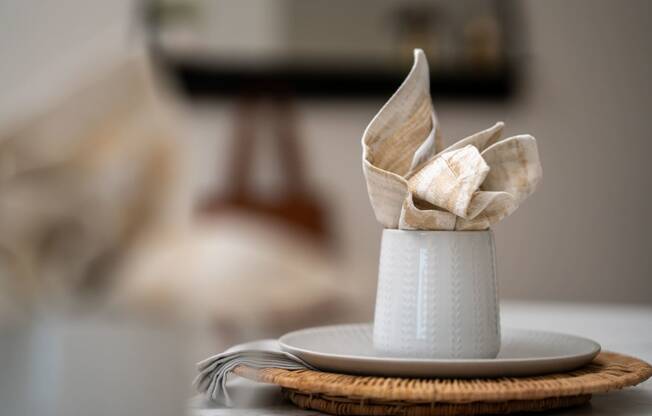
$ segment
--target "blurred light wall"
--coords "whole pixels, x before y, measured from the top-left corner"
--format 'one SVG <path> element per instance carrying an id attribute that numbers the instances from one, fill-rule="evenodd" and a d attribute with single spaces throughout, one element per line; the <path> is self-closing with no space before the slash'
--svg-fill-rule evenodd
<path id="1" fill-rule="evenodd" d="M 628 2 L 580 0 L 570 1 L 521 2 L 526 54 L 521 62 L 525 76 L 518 98 L 505 103 L 441 102 L 433 97 L 448 144 L 502 120 L 507 123 L 506 134 L 530 133 L 537 137 L 544 170 L 544 180 L 538 191 L 514 214 L 495 227 L 501 295 L 506 298 L 570 301 L 594 301 L 652 303 L 652 262 L 650 237 L 652 230 L 647 218 L 652 209 L 652 200 L 648 191 L 652 186 L 652 142 L 649 138 L 649 114 L 652 107 L 652 90 L 649 76 L 652 72 L 652 56 L 648 53 L 652 30 L 647 22 L 652 4 L 645 1 Z M 360 137 L 364 128 L 385 101 L 334 102 L 302 101 L 299 107 L 303 144 L 311 164 L 310 176 L 317 188 L 328 198 L 337 235 L 339 251 L 349 265 L 350 279 L 359 279 L 367 288 L 369 306 L 373 301 L 381 227 L 375 221 L 368 201 L 360 165 Z M 201 176 L 204 186 L 226 174 L 226 166 L 218 162 L 229 153 L 232 105 L 205 106 L 194 115 L 195 141 L 210 150 L 199 155 L 205 162 Z M 261 162 L 260 187 L 274 177 L 274 167 Z M 204 169 L 217 162 L 219 175 Z M 212 139 L 217 136 L 225 138 L 220 142 Z"/>
<path id="2" fill-rule="evenodd" d="M 75 0 L 49 0 L 34 2 L 15 0 L 0 1 L 0 92 L 0 129 L 23 118 L 48 107 L 48 103 L 68 94 L 70 88 L 79 84 L 81 78 L 92 77 L 93 70 L 114 63 L 118 56 L 123 55 L 128 45 L 128 39 L 134 35 L 132 13 L 135 8 L 132 0 L 93 1 Z"/>
<path id="3" fill-rule="evenodd" d="M 537 137 L 544 168 L 544 181 L 538 192 L 513 215 L 495 228 L 501 289 L 504 298 L 595 301 L 652 302 L 652 265 L 649 214 L 652 210 L 652 200 L 648 192 L 652 181 L 652 142 L 649 138 L 649 114 L 652 103 L 650 80 L 652 57 L 649 52 L 651 3 L 644 0 L 626 2 L 583 0 L 568 1 L 522 2 L 529 54 L 523 64 L 527 75 L 520 98 L 505 104 L 434 101 L 449 143 L 503 119 L 507 124 L 507 135 L 529 132 Z M 74 77 L 75 72 L 98 56 L 106 58 L 125 47 L 132 3 L 125 0 L 109 2 L 72 0 L 31 3 L 13 0 L 0 3 L 0 126 L 21 112 L 62 88 L 61 80 Z M 384 100 L 339 102 L 302 101 L 299 106 L 303 146 L 309 157 L 311 179 L 328 201 L 341 255 L 349 267 L 350 279 L 358 279 L 369 288 L 366 302 L 372 307 L 381 228 L 373 218 L 361 173 L 359 139 L 363 130 Z M 231 103 L 199 107 L 190 112 L 192 131 L 188 141 L 196 156 L 194 171 L 197 182 L 206 189 L 225 176 L 218 174 L 226 165 L 219 163 L 231 138 Z M 261 177 L 273 177 L 274 166 L 261 168 Z"/>
<path id="4" fill-rule="evenodd" d="M 537 137 L 544 171 L 543 185 L 522 208 L 496 228 L 498 263 L 503 294 L 508 297 L 535 298 L 563 300 L 652 302 L 652 264 L 650 236 L 652 227 L 647 218 L 652 209 L 652 171 L 649 117 L 652 106 L 652 55 L 647 53 L 652 35 L 649 18 L 652 14 L 652 3 L 644 1 L 581 1 L 526 2 L 524 6 L 530 54 L 526 68 L 528 74 L 523 97 L 507 106 L 439 106 L 440 115 L 455 138 L 502 117 L 506 121 L 508 135 L 528 131 Z"/>

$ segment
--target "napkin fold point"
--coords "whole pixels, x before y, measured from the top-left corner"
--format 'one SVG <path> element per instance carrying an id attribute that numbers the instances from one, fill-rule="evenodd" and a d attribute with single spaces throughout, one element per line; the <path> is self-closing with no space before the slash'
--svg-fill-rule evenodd
<path id="1" fill-rule="evenodd" d="M 534 192 L 542 176 L 542 172 L 536 141 L 531 135 L 523 134 L 500 140 L 505 124 L 501 121 L 486 129 L 465 138 L 443 149 L 441 132 L 430 95 L 428 62 L 422 49 L 415 49 L 413 66 L 403 83 L 376 115 L 364 131 L 361 142 L 363 150 L 362 163 L 370 201 L 377 219 L 384 227 L 411 230 L 484 230 L 514 212 L 526 198 Z"/>

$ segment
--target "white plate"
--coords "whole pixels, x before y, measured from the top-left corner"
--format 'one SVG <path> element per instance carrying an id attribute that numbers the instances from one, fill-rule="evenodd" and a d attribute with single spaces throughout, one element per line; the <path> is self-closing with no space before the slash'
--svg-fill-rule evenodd
<path id="1" fill-rule="evenodd" d="M 504 328 L 502 332 L 501 351 L 496 359 L 420 359 L 385 357 L 374 351 L 372 343 L 372 324 L 350 324 L 310 328 L 292 332 L 281 337 L 279 341 L 282 349 L 299 357 L 315 367 L 323 370 L 343 373 L 386 376 L 423 377 L 490 377 L 535 375 L 572 370 L 589 363 L 600 352 L 600 345 L 592 340 L 576 336 L 543 331 Z"/>

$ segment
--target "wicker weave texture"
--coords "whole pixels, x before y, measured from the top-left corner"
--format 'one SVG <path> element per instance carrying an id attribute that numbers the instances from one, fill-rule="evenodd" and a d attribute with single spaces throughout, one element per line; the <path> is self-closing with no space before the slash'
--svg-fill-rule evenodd
<path id="1" fill-rule="evenodd" d="M 494 402 L 527 401 L 569 397 L 585 397 L 595 393 L 602 393 L 638 384 L 652 376 L 652 366 L 639 359 L 611 352 L 601 352 L 592 363 L 582 368 L 571 372 L 519 378 L 469 379 L 421 379 L 370 377 L 339 374 L 306 370 L 289 371 L 274 368 L 256 369 L 240 366 L 235 369 L 236 374 L 254 380 L 276 384 L 292 391 L 296 395 L 302 394 L 332 398 L 336 397 L 352 401 L 394 404 L 398 402 L 404 405 L 431 405 L 432 403 L 465 404 L 476 402 Z M 390 413 L 367 413 L 371 414 L 392 414 Z M 303 400 L 297 395 L 297 401 Z"/>
<path id="2" fill-rule="evenodd" d="M 463 404 L 449 403 L 413 404 L 404 402 L 388 403 L 377 403 L 338 398 L 319 395 L 306 394 L 292 391 L 286 391 L 286 396 L 296 405 L 301 408 L 314 410 L 335 415 L 368 415 L 379 416 L 383 415 L 420 416 L 462 416 L 496 414 L 505 414 L 519 412 L 535 412 L 581 405 L 589 402 L 592 395 L 586 395 L 563 397 L 558 397 L 536 400 L 527 400 L 496 402 L 479 402 Z"/>

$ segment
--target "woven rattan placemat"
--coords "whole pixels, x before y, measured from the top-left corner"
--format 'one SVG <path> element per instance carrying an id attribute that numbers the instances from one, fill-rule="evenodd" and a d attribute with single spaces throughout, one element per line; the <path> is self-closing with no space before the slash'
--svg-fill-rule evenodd
<path id="1" fill-rule="evenodd" d="M 300 407 L 341 415 L 451 415 L 500 414 L 522 411 L 537 411 L 582 404 L 589 401 L 592 393 L 602 393 L 638 384 L 652 376 L 652 366 L 639 359 L 611 352 L 601 352 L 592 363 L 580 369 L 569 372 L 530 377 L 482 379 L 416 379 L 389 377 L 358 376 L 306 370 L 284 370 L 275 368 L 257 369 L 241 366 L 235 368 L 235 373 L 250 379 L 279 385 L 284 388 L 286 396 Z"/>

